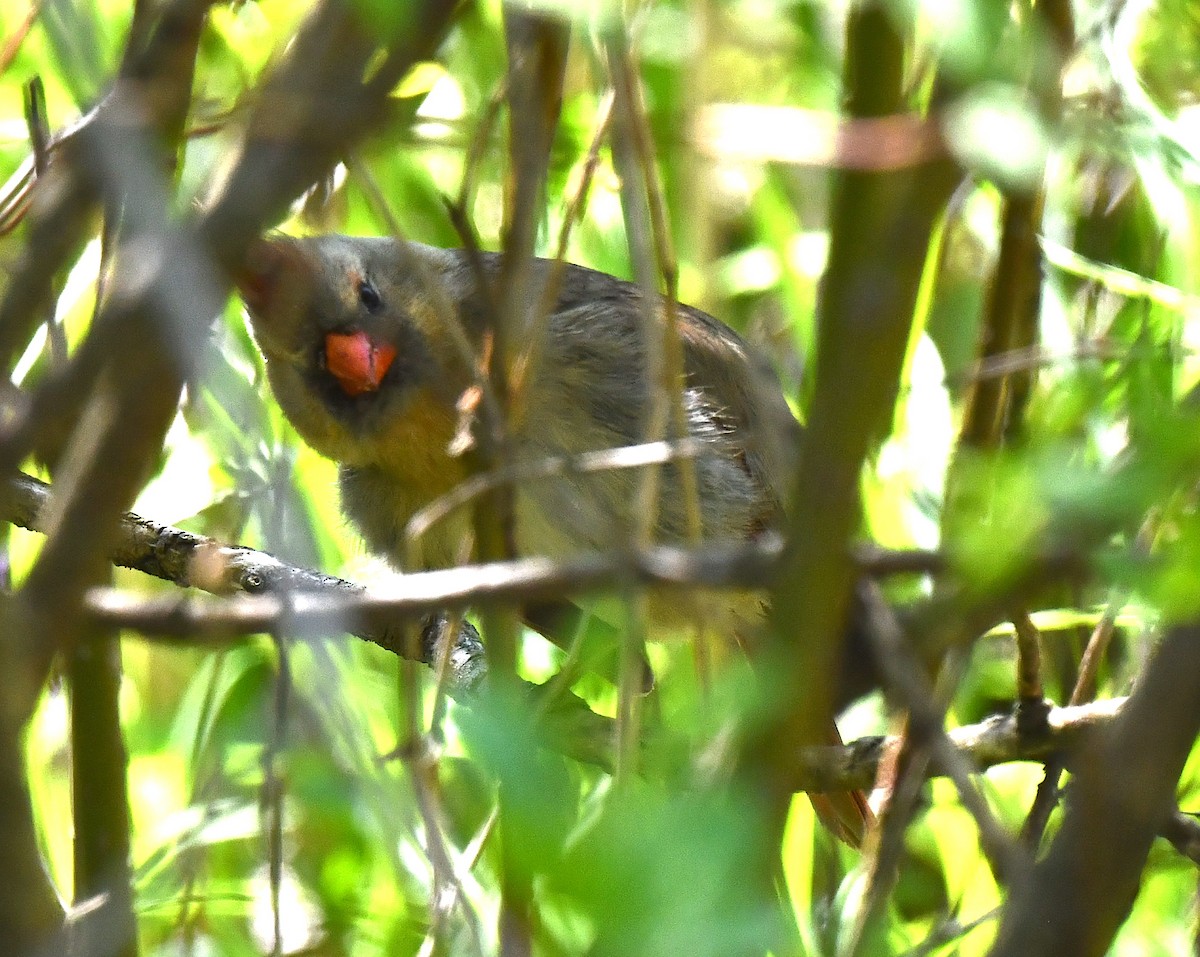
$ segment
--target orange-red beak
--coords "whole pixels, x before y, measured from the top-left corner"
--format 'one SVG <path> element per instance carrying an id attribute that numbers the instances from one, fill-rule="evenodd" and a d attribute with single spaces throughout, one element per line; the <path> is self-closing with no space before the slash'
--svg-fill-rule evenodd
<path id="1" fill-rule="evenodd" d="M 350 396 L 358 396 L 377 390 L 396 355 L 396 349 L 392 344 L 373 339 L 364 332 L 358 331 L 351 333 L 330 333 L 325 336 L 325 356 L 327 369 L 336 378 L 344 392 Z"/>

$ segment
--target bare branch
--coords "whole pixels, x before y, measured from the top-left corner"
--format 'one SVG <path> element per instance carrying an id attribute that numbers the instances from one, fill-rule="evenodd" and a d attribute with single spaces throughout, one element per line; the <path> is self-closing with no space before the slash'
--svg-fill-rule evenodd
<path id="1" fill-rule="evenodd" d="M 1073 707 L 1053 707 L 1048 713 L 1045 733 L 1036 737 L 1022 733 L 1016 713 L 991 717 L 977 724 L 949 730 L 946 735 L 959 757 L 975 771 L 1017 761 L 1044 761 L 1058 754 L 1075 750 L 1091 735 L 1108 726 L 1122 713 L 1128 698 L 1116 698 Z M 844 746 L 807 747 L 802 749 L 791 784 L 795 791 L 822 792 L 872 787 L 880 762 L 887 749 L 900 742 L 898 737 L 870 737 L 851 742 Z M 928 769 L 929 776 L 945 776 L 948 770 L 935 759 Z"/>
<path id="2" fill-rule="evenodd" d="M 1030 880 L 1014 886 L 992 954 L 996 957 L 1074 954 L 1084 957 L 1106 953 L 1116 931 L 1133 904 L 1153 837 L 1169 824 L 1179 776 L 1200 730 L 1200 626 L 1194 623 L 1169 630 L 1119 717 L 1078 756 L 1063 824 L 1046 857 L 1034 867 Z"/>

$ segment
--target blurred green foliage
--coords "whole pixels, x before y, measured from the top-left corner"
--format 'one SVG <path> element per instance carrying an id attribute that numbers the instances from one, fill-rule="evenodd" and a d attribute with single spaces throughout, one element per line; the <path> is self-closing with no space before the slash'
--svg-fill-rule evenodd
<path id="1" fill-rule="evenodd" d="M 511 788 L 525 814 L 507 836 L 534 877 L 538 954 L 727 954 L 780 929 L 755 909 L 737 849 L 761 838 L 747 804 L 684 786 L 679 756 L 710 743 L 739 704 L 735 681 L 704 699 L 686 648 L 656 649 L 662 727 L 647 779 L 616 795 L 606 774 L 539 749 L 527 709 L 498 699 L 436 715 L 427 677 L 373 647 L 337 638 L 289 651 L 293 687 L 279 745 L 279 648 L 261 638 L 215 654 L 125 641 L 124 707 L 143 953 L 241 956 L 271 951 L 265 781 L 281 776 L 283 950 L 328 955 L 494 953 L 500 853 L 491 831 L 497 788 Z M 977 363 L 979 327 L 996 255 L 1000 187 L 1028 188 L 1045 163 L 1045 270 L 1036 387 L 1018 446 L 965 464 L 978 509 L 961 539 L 943 544 L 980 585 L 1013 574 L 1040 544 L 1099 525 L 1118 528 L 1098 557 L 1108 581 L 1076 590 L 1049 589 L 1037 611 L 1046 644 L 1048 694 L 1065 700 L 1082 643 L 1107 600 L 1121 604 L 1117 638 L 1101 676 L 1104 695 L 1123 694 L 1147 651 L 1150 627 L 1200 610 L 1200 521 L 1196 501 L 1200 435 L 1194 402 L 1179 404 L 1200 379 L 1196 169 L 1200 142 L 1200 16 L 1192 3 L 1077 4 L 1079 48 L 1066 67 L 1062 123 L 1042 114 L 1025 81 L 1046 40 L 1019 28 L 1027 3 L 897 0 L 892 8 L 918 39 L 911 68 L 913 108 L 929 101 L 935 57 L 958 92 L 945 116 L 948 141 L 973 174 L 956 195 L 943 230 L 896 420 L 864 478 L 869 536 L 894 547 L 938 547 L 943 478 Z M 710 103 L 831 112 L 840 102 L 843 5 L 809 0 L 643 4 L 631 19 L 685 299 L 713 311 L 768 351 L 801 415 L 827 236 L 828 170 L 765 160 L 724 160 L 698 138 L 697 116 Z M 386 574 L 349 534 L 337 510 L 333 467 L 300 444 L 267 394 L 260 361 L 235 303 L 229 306 L 188 395 L 161 470 L 136 507 L 147 515 L 364 582 Z M 497 0 L 466 4 L 439 56 L 395 93 L 418 104 L 415 119 L 395 122 L 296 206 L 285 229 L 377 234 L 389 230 L 362 177 L 371 177 L 407 236 L 437 244 L 458 244 L 443 201 L 458 194 L 473 142 L 506 70 L 502 15 Z M 984 954 L 1001 896 L 978 849 L 974 826 L 948 783 L 928 787 L 873 953 Z M 21 85 L 36 75 L 44 82 L 52 127 L 68 125 L 100 97 L 119 60 L 133 5 L 117 0 L 49 0 L 0 81 L 0 177 L 9 177 L 28 153 Z M 239 105 L 285 48 L 308 4 L 267 0 L 215 6 L 201 48 L 179 202 L 200 201 L 235 142 Z M 798 800 L 785 844 L 784 875 L 805 952 L 834 953 L 858 904 L 863 877 L 851 852 L 831 844 Z M 616 5 L 544 4 L 572 17 L 574 38 L 538 250 L 552 254 L 594 133 L 606 79 L 592 30 Z M 1196 870 L 1163 845 L 1152 856 L 1142 896 L 1113 953 L 1184 953 L 1193 934 Z M 60 690 L 49 691 L 30 731 L 27 750 L 42 838 L 55 880 L 70 893 L 66 712 Z M 628 278 L 632 274 L 611 159 L 603 149 L 584 217 L 573 229 L 567 258 Z M 1015 696 L 1010 637 L 1001 628 L 979 641 L 950 718 L 969 723 L 1005 707 Z M 502 121 L 485 136 L 470 213 L 484 247 L 499 246 L 506 132 Z M 982 776 L 989 803 L 1015 832 L 1034 794 L 1040 769 L 1021 765 Z M 58 311 L 74 344 L 90 320 L 98 255 L 93 243 L 63 292 Z M 405 5 L 359 0 L 385 30 L 404 30 Z M 850 716 L 854 734 L 885 730 L 883 706 L 873 700 Z M 575 687 L 600 710 L 612 712 L 613 688 L 591 675 Z M 412 752 L 415 719 L 434 722 L 434 766 Z M 44 337 L 34 342 L 19 372 L 33 382 L 49 361 Z M 10 542 L 18 576 L 41 541 L 18 532 Z M 0 7 L 0 37 L 16 32 L 27 4 Z M 544 678 L 546 649 L 529 636 L 527 673 Z M 1179 791 L 1193 807 L 1200 783 L 1194 758 Z M 155 589 L 142 575 L 120 573 L 122 587 Z M 16 254 L 10 237 L 0 242 L 0 266 Z"/>

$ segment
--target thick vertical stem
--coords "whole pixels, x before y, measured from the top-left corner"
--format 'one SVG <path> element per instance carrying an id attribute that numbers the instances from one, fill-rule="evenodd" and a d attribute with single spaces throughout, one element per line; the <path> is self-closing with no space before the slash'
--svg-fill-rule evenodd
<path id="1" fill-rule="evenodd" d="M 72 791 L 73 795 L 75 898 L 76 906 L 90 899 L 100 899 L 102 909 L 92 926 L 108 946 L 104 953 L 119 957 L 133 957 L 138 953 L 130 858 L 130 821 L 126 780 L 127 756 L 121 729 L 118 699 L 121 675 L 120 644 L 114 635 L 93 635 L 78 643 L 67 655 L 67 672 L 70 694 Z"/>

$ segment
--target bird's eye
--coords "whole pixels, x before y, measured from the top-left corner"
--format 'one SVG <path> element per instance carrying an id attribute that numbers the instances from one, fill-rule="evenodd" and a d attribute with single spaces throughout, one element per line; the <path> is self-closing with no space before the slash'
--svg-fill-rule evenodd
<path id="1" fill-rule="evenodd" d="M 358 291 L 361 304 L 370 312 L 376 312 L 382 305 L 382 299 L 380 293 L 372 283 L 368 279 L 364 279 L 360 282 Z"/>

